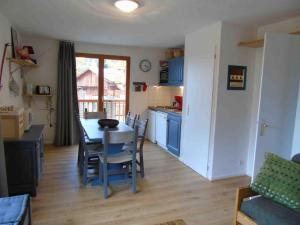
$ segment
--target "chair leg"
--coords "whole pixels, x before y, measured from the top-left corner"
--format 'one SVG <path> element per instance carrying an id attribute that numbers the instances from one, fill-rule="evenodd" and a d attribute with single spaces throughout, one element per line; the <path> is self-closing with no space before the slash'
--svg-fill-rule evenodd
<path id="1" fill-rule="evenodd" d="M 136 185 L 136 172 L 137 174 L 136 169 L 137 166 L 136 165 L 136 160 L 133 160 L 132 163 L 132 170 L 131 168 L 132 174 L 132 192 L 135 193 L 136 193 L 137 190 Z"/>
<path id="2" fill-rule="evenodd" d="M 139 163 L 141 176 L 143 179 L 145 175 L 144 170 L 144 165 L 143 154 L 143 150 L 140 150 L 139 155 L 139 159 L 140 157 L 139 161 L 140 165 Z"/>
<path id="3" fill-rule="evenodd" d="M 87 185 L 88 181 L 87 175 L 88 177 L 88 160 L 86 156 L 84 160 L 83 171 L 83 181 L 84 185 Z"/>
<path id="4" fill-rule="evenodd" d="M 108 190 L 108 171 L 107 164 L 103 166 L 103 184 L 104 198 L 107 199 L 108 197 L 108 193 L 109 195 Z"/>
<path id="5" fill-rule="evenodd" d="M 77 165 L 80 166 L 80 154 L 81 148 L 80 150 L 81 147 L 79 143 L 78 150 L 78 154 L 77 161 Z"/>
<path id="6" fill-rule="evenodd" d="M 103 163 L 102 165 L 100 158 L 99 160 L 99 181 L 103 182 Z"/>

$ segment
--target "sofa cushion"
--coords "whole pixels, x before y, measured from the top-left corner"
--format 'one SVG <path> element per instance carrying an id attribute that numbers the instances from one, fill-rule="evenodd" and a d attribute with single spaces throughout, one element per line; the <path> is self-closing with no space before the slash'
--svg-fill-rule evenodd
<path id="1" fill-rule="evenodd" d="M 262 225 L 300 225 L 300 213 L 292 209 L 286 207 L 281 204 L 275 202 L 266 198 L 262 197 L 259 197 L 244 201 L 241 206 L 241 211 L 254 220 L 257 224 Z"/>
<path id="2" fill-rule="evenodd" d="M 15 225 L 21 224 L 25 217 L 26 211 L 28 205 L 29 197 L 28 195 L 23 195 L 19 196 L 9 197 L 4 198 L 0 198 L 0 225 L 6 224 L 10 224 Z"/>
<path id="3" fill-rule="evenodd" d="M 250 186 L 252 190 L 261 195 L 272 200 L 282 204 L 295 210 L 300 212 L 300 164 L 284 159 L 276 155 L 267 152 L 265 162 L 255 180 Z"/>

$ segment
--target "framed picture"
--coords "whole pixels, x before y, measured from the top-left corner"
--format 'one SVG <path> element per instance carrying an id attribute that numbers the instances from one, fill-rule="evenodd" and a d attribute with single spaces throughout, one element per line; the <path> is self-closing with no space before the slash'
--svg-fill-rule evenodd
<path id="1" fill-rule="evenodd" d="M 247 66 L 241 66 L 233 65 L 229 65 L 228 68 L 228 77 L 227 86 L 227 90 L 245 90 L 246 88 L 247 69 Z"/>
<path id="2" fill-rule="evenodd" d="M 12 58 L 16 58 L 17 56 L 17 49 L 21 47 L 21 40 L 19 35 L 17 31 L 12 27 L 11 28 L 11 36 L 12 52 Z"/>

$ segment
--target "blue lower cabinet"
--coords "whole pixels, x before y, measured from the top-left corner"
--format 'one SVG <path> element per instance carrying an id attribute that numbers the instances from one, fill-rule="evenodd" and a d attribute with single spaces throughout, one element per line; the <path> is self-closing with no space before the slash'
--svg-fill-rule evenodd
<path id="1" fill-rule="evenodd" d="M 167 127 L 167 147 L 170 152 L 177 156 L 181 155 L 180 154 L 180 148 L 181 130 L 181 116 L 177 116 L 168 114 Z"/>

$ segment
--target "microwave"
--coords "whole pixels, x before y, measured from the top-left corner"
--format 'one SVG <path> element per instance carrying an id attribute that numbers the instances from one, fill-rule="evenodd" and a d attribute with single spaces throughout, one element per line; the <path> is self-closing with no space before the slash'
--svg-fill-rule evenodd
<path id="1" fill-rule="evenodd" d="M 164 84 L 168 83 L 168 69 L 163 69 L 165 70 L 161 70 L 160 73 L 160 84 Z"/>
<path id="2" fill-rule="evenodd" d="M 32 125 L 32 113 L 30 109 L 25 109 L 24 112 L 24 131 L 29 131 Z"/>

